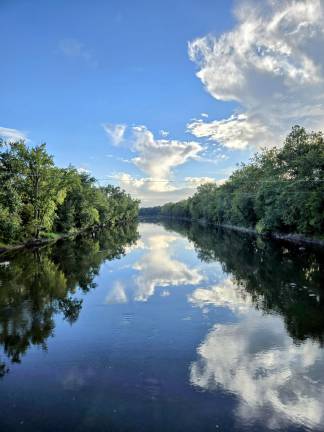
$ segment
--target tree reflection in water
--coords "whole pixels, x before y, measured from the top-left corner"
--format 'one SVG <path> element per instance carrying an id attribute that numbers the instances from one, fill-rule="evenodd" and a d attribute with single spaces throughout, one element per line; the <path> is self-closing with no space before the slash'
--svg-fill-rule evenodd
<path id="1" fill-rule="evenodd" d="M 95 287 L 94 279 L 104 261 L 117 259 L 124 255 L 126 247 L 136 242 L 138 238 L 137 225 L 133 224 L 122 227 L 99 231 L 91 236 L 84 235 L 74 239 L 68 239 L 42 249 L 18 251 L 14 253 L 2 255 L 0 261 L 0 342 L 5 359 L 0 361 L 0 377 L 4 376 L 9 370 L 9 362 L 20 363 L 23 356 L 32 345 L 40 346 L 43 350 L 47 350 L 47 340 L 53 333 L 55 325 L 54 316 L 60 313 L 71 325 L 77 320 L 82 307 L 82 299 L 77 298 L 77 292 L 86 293 Z"/>
<path id="2" fill-rule="evenodd" d="M 220 262 L 224 273 L 230 275 L 231 279 L 240 291 L 250 295 L 254 307 L 270 314 L 280 314 L 283 318 L 288 332 L 296 343 L 311 338 L 323 345 L 324 337 L 324 257 L 323 250 L 293 244 L 285 242 L 266 240 L 235 231 L 206 227 L 197 224 L 179 223 L 172 221 L 163 221 L 165 228 L 185 235 L 193 244 L 199 258 L 205 262 Z"/>
<path id="3" fill-rule="evenodd" d="M 0 274 L 0 343 L 6 359 L 0 368 L 0 375 L 6 374 L 11 361 L 19 361 L 32 346 L 49 347 L 49 356 L 30 356 L 17 371 L 1 382 L 3 394 L 12 391 L 16 406 L 12 405 L 11 399 L 4 400 L 4 419 L 14 423 L 27 408 L 32 420 L 29 431 L 45 424 L 39 419 L 40 405 L 26 400 L 26 394 L 35 393 L 51 417 L 51 431 L 57 427 L 56 419 L 59 412 L 64 430 L 89 430 L 89 417 L 94 431 L 103 427 L 116 430 L 162 430 L 167 417 L 169 430 L 213 430 L 217 423 L 222 430 L 322 430 L 324 422 L 324 357 L 323 252 L 310 248 L 262 239 L 209 227 L 164 221 L 160 226 L 145 223 L 140 226 L 141 240 L 128 248 L 137 238 L 136 228 L 102 233 L 93 238 L 85 237 L 64 242 L 37 252 L 27 251 L 1 257 Z M 67 337 L 70 342 L 66 356 L 66 338 L 60 338 L 65 330 L 58 325 L 62 318 L 73 324 L 78 318 L 82 306 L 83 316 Z M 125 252 L 130 252 L 123 262 L 101 266 L 104 261 L 121 256 Z M 58 336 L 53 347 L 48 343 L 55 324 Z M 35 375 L 44 377 L 41 389 L 35 387 Z M 94 288 L 97 281 L 99 287 L 90 296 L 80 296 Z M 111 280 L 107 287 L 107 274 Z M 61 401 L 57 410 L 56 400 Z M 71 408 L 75 415 L 71 420 Z"/>
<path id="4" fill-rule="evenodd" d="M 178 225 L 166 222 L 166 227 L 184 234 L 192 241 L 201 261 L 221 263 L 225 279 L 209 286 L 195 289 L 188 297 L 191 304 L 204 310 L 213 307 L 225 307 L 233 312 L 234 321 L 227 323 L 217 323 L 211 327 L 197 349 L 198 358 L 190 364 L 190 382 L 195 388 L 218 392 L 220 388 L 237 399 L 236 417 L 239 424 L 248 427 L 259 422 L 268 429 L 284 429 L 290 423 L 314 430 L 323 425 L 324 383 L 323 371 L 324 357 L 323 343 L 324 339 L 324 284 L 323 251 L 247 236 L 237 232 L 206 228 L 196 225 Z"/>

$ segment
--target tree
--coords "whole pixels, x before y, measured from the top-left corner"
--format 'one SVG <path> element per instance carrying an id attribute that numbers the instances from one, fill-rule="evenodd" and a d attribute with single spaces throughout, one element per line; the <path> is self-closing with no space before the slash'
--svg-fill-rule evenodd
<path id="1" fill-rule="evenodd" d="M 26 240 L 32 237 L 37 239 L 41 236 L 52 235 L 50 231 L 69 233 L 95 226 L 114 225 L 137 219 L 139 202 L 133 199 L 121 189 L 112 186 L 98 187 L 95 178 L 85 173 L 80 173 L 74 168 L 70 166 L 65 169 L 56 167 L 52 156 L 48 154 L 45 144 L 34 147 L 28 147 L 25 142 L 5 143 L 0 140 L 0 241 L 7 243 Z"/>
<path id="2" fill-rule="evenodd" d="M 305 129 L 295 125 L 281 148 L 265 149 L 255 155 L 248 164 L 242 164 L 230 177 L 224 184 L 218 187 L 214 183 L 199 186 L 196 193 L 187 200 L 165 205 L 157 209 L 142 209 L 140 213 L 147 215 L 151 213 L 179 217 L 184 214 L 195 220 L 203 220 L 209 223 L 224 224 L 231 224 L 244 227 L 255 228 L 259 233 L 275 231 L 322 236 L 324 232 L 324 139 L 321 132 L 316 132 L 307 133 Z"/>
<path id="3" fill-rule="evenodd" d="M 51 230 L 54 221 L 55 211 L 58 205 L 64 201 L 65 191 L 62 187 L 61 176 L 61 170 L 54 166 L 53 157 L 47 153 L 45 144 L 32 148 L 28 148 L 24 142 L 17 142 L 15 143 L 10 143 L 7 151 L 2 155 L 3 169 L 10 175 L 21 201 L 21 210 L 20 208 L 22 222 L 26 234 L 39 238 L 41 230 Z"/>

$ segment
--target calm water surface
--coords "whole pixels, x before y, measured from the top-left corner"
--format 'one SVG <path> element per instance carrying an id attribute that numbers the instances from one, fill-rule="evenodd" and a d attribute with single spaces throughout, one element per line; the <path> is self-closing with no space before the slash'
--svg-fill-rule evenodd
<path id="1" fill-rule="evenodd" d="M 323 257 L 319 251 L 247 237 L 238 233 L 213 230 L 193 225 L 141 223 L 115 232 L 104 232 L 90 238 L 66 241 L 49 248 L 0 256 L 0 431 L 56 432 L 63 431 L 287 431 L 324 430 L 324 282 Z"/>

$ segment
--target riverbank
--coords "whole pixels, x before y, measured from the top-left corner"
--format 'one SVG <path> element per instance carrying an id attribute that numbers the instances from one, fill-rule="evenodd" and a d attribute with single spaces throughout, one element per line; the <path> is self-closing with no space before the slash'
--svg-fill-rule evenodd
<path id="1" fill-rule="evenodd" d="M 57 241 L 69 238 L 72 238 L 84 233 L 89 232 L 94 232 L 100 229 L 111 227 L 114 226 L 105 224 L 103 225 L 96 225 L 68 233 L 52 233 L 52 236 L 44 237 L 37 239 L 29 239 L 22 243 L 11 245 L 0 244 L 0 255 L 13 251 L 26 248 L 27 249 L 41 248 L 43 246 L 56 243 Z"/>
<path id="2" fill-rule="evenodd" d="M 51 237 L 46 237 L 38 239 L 30 239 L 22 243 L 11 245 L 0 244 L 0 255 L 9 252 L 21 249 L 28 248 L 37 248 L 53 243 L 53 244 L 62 239 L 68 238 L 72 238 L 87 230 L 79 230 L 72 233 L 65 233 L 61 234 L 55 233 L 55 236 Z"/>
<path id="3" fill-rule="evenodd" d="M 213 224 L 206 221 L 202 219 L 196 220 L 188 218 L 175 218 L 166 216 L 152 217 L 144 216 L 146 217 L 140 217 L 140 220 L 153 220 L 158 221 L 159 219 L 163 219 L 195 223 L 202 224 L 200 225 L 210 226 L 233 230 L 264 238 L 271 238 L 277 240 L 281 240 L 286 241 L 297 244 L 304 245 L 312 245 L 322 247 L 324 247 L 324 239 L 315 238 L 295 233 L 284 233 L 274 232 L 260 233 L 256 231 L 256 229 L 238 226 L 233 225 L 229 224 Z"/>
<path id="4" fill-rule="evenodd" d="M 265 238 L 272 238 L 278 240 L 282 240 L 291 242 L 297 244 L 314 245 L 324 247 L 324 240 L 316 238 L 309 237 L 299 234 L 289 233 L 291 234 L 285 233 L 274 232 L 264 233 L 258 233 L 255 229 L 251 228 L 242 227 L 231 225 L 225 224 L 223 225 L 216 225 L 224 228 L 234 230 L 247 233 Z"/>

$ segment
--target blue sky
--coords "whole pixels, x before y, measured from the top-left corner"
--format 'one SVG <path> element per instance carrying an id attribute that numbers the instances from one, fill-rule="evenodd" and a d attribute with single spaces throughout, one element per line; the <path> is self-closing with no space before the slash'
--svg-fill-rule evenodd
<path id="1" fill-rule="evenodd" d="M 172 0 L 157 1 L 74 0 L 66 1 L 2 0 L 0 6 L 2 28 L 0 88 L 2 102 L 0 106 L 0 133 L 8 140 L 20 135 L 26 137 L 31 145 L 45 141 L 57 164 L 64 167 L 71 163 L 81 169 L 89 170 L 96 177 L 118 184 L 142 199 L 144 205 L 160 203 L 190 195 L 198 184 L 214 179 L 219 181 L 225 179 L 240 161 L 246 161 L 259 146 L 277 144 L 294 123 L 303 122 L 307 126 L 318 128 L 322 126 L 322 109 L 313 110 L 323 102 L 317 98 L 323 93 L 321 59 L 310 47 L 323 42 L 321 18 L 323 1 L 314 0 L 275 2 L 268 1 Z M 288 107 L 292 115 L 284 120 L 282 114 Z M 305 26 L 313 30 L 312 36 L 304 30 Z M 298 104 L 302 104 L 305 110 L 302 114 Z"/>

